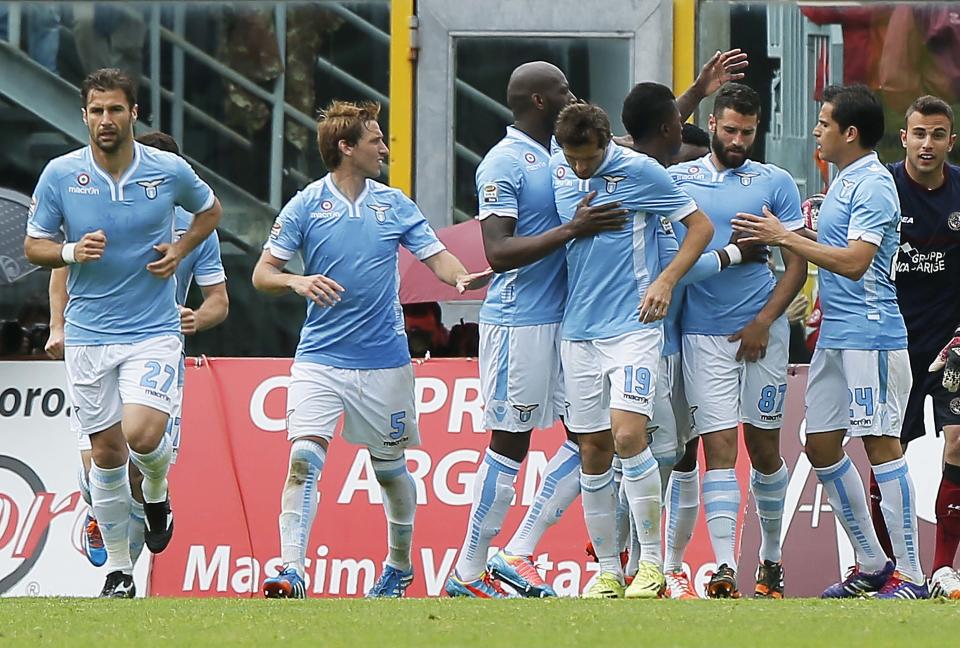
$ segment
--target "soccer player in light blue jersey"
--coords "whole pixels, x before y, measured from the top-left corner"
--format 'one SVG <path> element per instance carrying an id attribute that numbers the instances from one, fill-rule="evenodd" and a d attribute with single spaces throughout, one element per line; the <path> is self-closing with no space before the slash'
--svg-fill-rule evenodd
<path id="1" fill-rule="evenodd" d="M 788 475 L 779 451 L 779 432 L 786 389 L 789 331 L 784 312 L 806 280 L 806 261 L 785 248 L 782 252 L 785 271 L 778 280 L 766 265 L 746 264 L 687 288 L 682 324 L 684 377 L 687 399 L 694 417 L 694 430 L 702 441 L 707 467 L 702 487 L 706 518 L 717 565 L 706 591 L 711 598 L 739 598 L 735 547 L 740 495 L 736 474 L 738 424 L 742 424 L 752 466 L 751 483 L 762 531 L 755 597 L 782 598 L 784 589 L 780 535 Z M 756 137 L 760 113 L 760 96 L 746 85 L 731 83 L 719 90 L 708 125 L 711 135 L 711 152 L 702 158 L 671 167 L 670 172 L 676 182 L 704 208 L 716 229 L 710 248 L 719 249 L 729 242 L 732 220 L 738 212 L 760 213 L 766 207 L 775 213 L 789 230 L 803 229 L 799 192 L 789 172 L 773 165 L 756 162 L 749 157 Z"/>
<path id="2" fill-rule="evenodd" d="M 227 317 L 229 305 L 218 237 L 215 230 L 179 263 L 175 275 L 177 285 L 175 298 L 180 315 L 181 336 L 191 335 L 219 324 Z M 52 270 L 49 286 L 51 318 L 50 327 L 51 333 L 46 346 L 47 354 L 56 359 L 63 359 L 64 311 L 68 300 L 66 267 Z M 143 478 L 137 466 L 130 461 L 128 468 L 133 498 L 129 534 L 129 543 L 132 563 L 136 563 L 144 545 L 145 523 L 141 485 Z M 84 526 L 81 545 L 89 561 L 96 566 L 102 566 L 107 559 L 99 525 L 91 508 Z M 181 356 L 176 400 L 166 429 L 172 448 L 171 464 L 176 462 L 180 444 L 180 426 L 183 394 L 184 362 Z M 88 435 L 78 434 L 81 463 L 78 479 L 81 494 L 87 504 L 91 505 L 89 474 L 92 458 L 91 444 Z M 179 155 L 179 147 L 170 135 L 159 132 L 150 132 L 136 139 L 141 144 Z M 175 207 L 175 238 L 179 238 L 188 230 L 193 216 L 179 207 Z M 203 302 L 196 310 L 186 307 L 185 303 L 189 287 L 195 280 L 200 288 Z"/>
<path id="3" fill-rule="evenodd" d="M 543 481 L 523 521 L 503 551 L 487 560 L 488 549 L 514 499 L 516 475 L 527 454 L 533 428 L 548 428 L 563 415 L 558 333 L 567 285 L 563 246 L 575 237 L 591 236 L 600 231 L 623 228 L 625 212 L 613 204 L 590 206 L 585 198 L 574 219 L 562 226 L 557 214 L 549 166 L 555 120 L 561 109 L 575 100 L 562 70 L 541 61 L 523 64 L 512 72 L 506 92 L 515 120 L 504 137 L 481 161 L 476 175 L 485 250 L 495 274 L 480 312 L 480 378 L 485 405 L 484 426 L 491 430 L 490 445 L 478 469 L 472 505 L 462 549 L 444 588 L 448 595 L 495 599 L 504 596 L 491 576 L 507 583 L 522 596 L 543 597 L 556 595 L 535 568 L 531 557 L 540 538 L 579 494 L 579 455 L 571 434 L 547 463 Z"/>
<path id="4" fill-rule="evenodd" d="M 283 565 L 278 575 L 264 580 L 263 591 L 268 598 L 302 598 L 306 595 L 305 568 L 307 543 L 317 505 L 317 487 L 329 444 L 341 415 L 345 415 L 342 433 L 345 440 L 367 447 L 384 497 L 389 551 L 381 574 L 368 597 L 402 597 L 414 577 L 411 553 L 416 497 L 415 485 L 407 467 L 404 448 L 420 443 L 414 400 L 414 380 L 398 293 L 398 249 L 401 244 L 427 265 L 440 280 L 462 291 L 484 286 L 490 273 L 469 274 L 459 260 L 445 249 L 416 205 L 399 191 L 376 182 L 388 153 L 378 121 L 379 104 L 335 102 L 326 109 L 318 125 L 319 150 L 330 173 L 301 190 L 281 210 L 253 274 L 254 287 L 272 294 L 293 292 L 307 300 L 307 313 L 291 372 L 287 401 L 288 438 L 292 441 L 288 472 L 281 497 L 280 540 Z M 285 265 L 297 252 L 303 256 L 304 276 L 282 272 Z"/>
<path id="5" fill-rule="evenodd" d="M 581 492 L 586 524 L 601 567 L 599 576 L 584 596 L 592 598 L 656 598 L 665 592 L 660 542 L 661 490 L 659 470 L 647 442 L 647 422 L 652 414 L 662 343 L 661 320 L 667 313 L 673 290 L 680 278 L 694 265 L 712 235 L 712 226 L 693 200 L 677 188 L 658 161 L 612 143 L 608 116 L 597 106 L 576 103 L 561 111 L 555 133 L 563 152 L 554 155 L 550 162 L 558 213 L 562 222 L 568 222 L 585 195 L 595 191 L 607 200 L 619 201 L 630 213 L 626 229 L 572 241 L 567 248 L 568 284 L 566 306 L 561 326 L 561 352 L 567 407 L 565 420 L 569 429 L 578 435 L 581 460 Z M 626 592 L 616 536 L 616 496 L 611 465 L 615 449 L 622 462 L 624 491 L 640 537 L 643 558 L 637 575 Z M 661 217 L 686 224 L 689 231 L 673 262 L 661 269 L 656 239 Z"/>
<path id="6" fill-rule="evenodd" d="M 806 394 L 806 453 L 827 495 L 829 502 L 855 550 L 857 563 L 844 580 L 824 590 L 824 598 L 842 598 L 874 593 L 881 598 L 927 598 L 928 592 L 919 558 L 915 492 L 900 443 L 900 433 L 911 384 L 911 373 L 907 351 L 907 332 L 898 306 L 893 276 L 899 239 L 900 207 L 894 180 L 873 150 L 885 131 L 883 107 L 866 86 L 857 86 L 831 86 L 823 91 L 823 103 L 813 133 L 823 159 L 835 164 L 839 171 L 820 208 L 816 242 L 788 229 L 766 208 L 763 216 L 743 213 L 732 224 L 752 239 L 789 250 L 820 266 L 818 280 L 823 319 L 819 339 L 811 364 Z M 845 436 L 860 437 L 882 493 L 883 515 L 891 537 L 895 563 L 886 557 L 872 525 L 861 479 L 843 447 Z"/>
<path id="7" fill-rule="evenodd" d="M 126 598 L 135 595 L 129 546 L 131 499 L 127 462 L 129 457 L 142 473 L 147 547 L 156 554 L 168 545 L 173 527 L 166 477 L 172 455 L 172 445 L 164 433 L 175 402 L 182 347 L 173 276 L 179 262 L 214 230 L 222 211 L 214 194 L 181 157 L 135 143 L 132 134 L 137 109 L 134 83 L 120 70 L 108 69 L 93 72 L 82 83 L 83 119 L 89 130 L 90 145 L 52 160 L 40 176 L 29 215 L 24 250 L 31 263 L 53 268 L 69 266 L 69 300 L 65 312 L 65 363 L 74 417 L 81 433 L 90 436 L 93 456 L 90 478 L 91 497 L 107 551 L 107 577 L 101 596 Z M 186 234 L 174 242 L 174 207 L 178 205 L 196 214 Z"/>

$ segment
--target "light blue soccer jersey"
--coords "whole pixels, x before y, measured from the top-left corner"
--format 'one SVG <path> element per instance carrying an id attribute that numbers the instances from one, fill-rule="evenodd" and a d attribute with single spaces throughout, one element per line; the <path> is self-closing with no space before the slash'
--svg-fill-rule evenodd
<path id="1" fill-rule="evenodd" d="M 488 152 L 477 169 L 476 178 L 480 220 L 494 216 L 517 219 L 515 236 L 534 236 L 559 226 L 549 165 L 550 153 L 543 146 L 515 127 L 509 126 L 505 137 Z M 566 288 L 566 270 L 563 249 L 559 249 L 539 260 L 525 266 L 494 275 L 480 311 L 480 322 L 508 326 L 526 326 L 560 322 L 562 318 Z"/>
<path id="2" fill-rule="evenodd" d="M 906 327 L 898 307 L 896 291 L 892 277 L 899 240 L 900 206 L 894 179 L 872 152 L 845 168 L 832 183 L 822 204 L 818 222 L 818 242 L 843 249 L 853 240 L 863 240 L 878 247 L 877 252 L 862 278 L 855 281 L 821 268 L 818 274 L 819 293 L 823 318 L 817 343 L 820 348 L 875 350 L 907 349 Z"/>
<path id="3" fill-rule="evenodd" d="M 172 243 L 174 234 L 174 206 L 178 205 L 192 213 L 205 211 L 214 205 L 215 195 L 184 159 L 174 154 L 134 143 L 134 160 L 117 183 L 97 165 L 88 146 L 54 159 L 43 170 L 35 190 L 26 233 L 31 237 L 57 239 L 65 236 L 67 241 L 76 242 L 86 233 L 103 230 L 107 239 L 103 258 L 92 262 L 70 265 L 67 287 L 69 298 L 65 313 L 65 344 L 70 346 L 130 343 L 168 334 L 178 335 L 180 331 L 173 279 L 160 279 L 147 271 L 147 264 L 160 258 L 153 246 L 162 243 Z"/>
<path id="4" fill-rule="evenodd" d="M 660 258 L 656 238 L 661 216 L 671 222 L 685 218 L 697 209 L 696 203 L 675 185 L 664 168 L 652 158 L 610 142 L 594 177 L 580 180 L 567 164 L 562 152 L 552 155 L 551 164 L 557 209 L 561 221 L 568 222 L 573 218 L 578 203 L 591 191 L 597 191 L 596 202 L 619 201 L 629 212 L 627 225 L 621 230 L 573 240 L 567 244 L 568 289 L 561 333 L 564 340 L 606 339 L 649 327 L 659 327 L 660 323 L 645 324 L 639 321 L 638 306 L 648 286 L 660 273 Z"/>
<path id="5" fill-rule="evenodd" d="M 422 261 L 445 249 L 416 205 L 398 190 L 370 180 L 355 202 L 348 200 L 336 187 L 331 176 L 327 175 L 307 186 L 288 202 L 276 220 L 265 248 L 275 257 L 288 261 L 297 252 L 302 253 L 305 275 L 321 274 L 337 282 L 345 289 L 338 305 L 322 308 L 309 300 L 295 359 L 346 369 L 373 369 L 398 367 L 410 363 L 410 358 L 399 296 L 398 248 L 401 244 Z"/>
<path id="6" fill-rule="evenodd" d="M 789 231 L 803 228 L 799 191 L 791 176 L 782 168 L 749 160 L 736 169 L 717 170 L 708 154 L 702 158 L 672 166 L 668 171 L 680 187 L 697 201 L 714 226 L 714 236 L 706 250 L 719 250 L 729 243 L 732 233 L 731 222 L 739 212 L 761 215 L 764 205 L 771 210 Z M 776 277 L 766 264 L 747 263 L 727 268 L 722 275 L 706 279 L 688 288 L 682 322 L 683 334 L 732 335 L 752 321 L 768 300 L 776 283 Z M 683 238 L 683 227 L 678 235 Z"/>
<path id="7" fill-rule="evenodd" d="M 176 303 L 181 306 L 185 304 L 190 285 L 194 280 L 201 287 L 216 285 L 226 280 L 221 258 L 219 239 L 216 231 L 214 231 L 205 239 L 180 262 L 175 273 L 176 283 Z M 193 218 L 192 214 L 178 207 L 175 214 L 175 236 L 177 240 L 188 230 Z"/>

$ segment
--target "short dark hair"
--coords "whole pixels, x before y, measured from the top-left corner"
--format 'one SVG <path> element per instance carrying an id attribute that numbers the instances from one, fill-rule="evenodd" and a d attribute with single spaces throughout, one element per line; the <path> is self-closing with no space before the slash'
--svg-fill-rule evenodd
<path id="1" fill-rule="evenodd" d="M 905 123 L 914 112 L 918 112 L 925 116 L 938 115 L 942 115 L 948 118 L 952 131 L 954 124 L 954 114 L 950 105 L 945 101 L 938 97 L 930 95 L 924 95 L 916 99 L 908 108 L 905 114 Z"/>
<path id="2" fill-rule="evenodd" d="M 843 86 L 833 85 L 823 88 L 822 101 L 833 105 L 832 118 L 843 131 L 852 126 L 857 129 L 861 146 L 867 149 L 873 149 L 883 136 L 885 127 L 884 112 L 881 103 L 869 88 L 861 83 Z"/>
<path id="3" fill-rule="evenodd" d="M 699 147 L 710 148 L 710 138 L 708 133 L 695 124 L 687 122 L 683 124 L 682 131 L 682 143 Z"/>
<path id="4" fill-rule="evenodd" d="M 622 108 L 621 117 L 624 126 L 635 142 L 644 140 L 655 133 L 662 126 L 672 119 L 676 110 L 676 103 L 674 95 L 670 88 L 662 84 L 653 82 L 643 82 L 635 85 L 630 91 L 624 100 Z"/>
<path id="5" fill-rule="evenodd" d="M 154 131 L 142 135 L 136 138 L 138 143 L 178 155 L 180 155 L 180 149 L 173 137 L 165 133 L 158 131 Z"/>
<path id="6" fill-rule="evenodd" d="M 84 79 L 81 85 L 81 96 L 84 108 L 86 108 L 90 92 L 94 90 L 102 92 L 120 89 L 124 92 L 130 109 L 137 103 L 137 88 L 131 77 L 121 70 L 116 68 L 102 68 L 91 73 Z"/>
<path id="7" fill-rule="evenodd" d="M 728 82 L 721 87 L 716 96 L 713 109 L 713 115 L 719 118 L 724 110 L 728 108 L 742 115 L 753 116 L 759 116 L 761 111 L 761 102 L 759 94 L 752 88 L 744 84 L 732 82 Z"/>
<path id="8" fill-rule="evenodd" d="M 612 138 L 608 116 L 602 108 L 594 104 L 578 103 L 566 106 L 559 114 L 556 125 L 555 136 L 560 146 L 581 146 L 590 142 L 592 137 L 596 138 L 598 146 L 605 148 Z"/>

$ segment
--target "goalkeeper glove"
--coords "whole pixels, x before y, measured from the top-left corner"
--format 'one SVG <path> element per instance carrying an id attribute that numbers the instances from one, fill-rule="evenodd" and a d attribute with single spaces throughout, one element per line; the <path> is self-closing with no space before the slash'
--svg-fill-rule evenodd
<path id="1" fill-rule="evenodd" d="M 960 327 L 955 332 L 953 337 L 944 347 L 929 367 L 929 372 L 943 371 L 942 385 L 950 392 L 956 392 L 960 386 Z"/>

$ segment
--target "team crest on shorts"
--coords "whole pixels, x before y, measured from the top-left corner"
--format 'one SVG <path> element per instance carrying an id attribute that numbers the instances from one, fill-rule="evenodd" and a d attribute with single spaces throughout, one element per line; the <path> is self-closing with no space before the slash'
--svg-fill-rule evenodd
<path id="1" fill-rule="evenodd" d="M 152 180 L 138 181 L 137 184 L 144 188 L 146 197 L 151 200 L 156 199 L 158 194 L 157 187 L 163 182 L 163 178 L 158 180 Z"/>
<path id="2" fill-rule="evenodd" d="M 759 173 L 745 172 L 734 172 L 735 175 L 739 177 L 741 185 L 746 186 L 751 186 L 753 178 L 759 176 Z"/>
<path id="3" fill-rule="evenodd" d="M 514 404 L 511 406 L 518 411 L 520 422 L 525 423 L 530 421 L 532 414 L 539 406 L 539 404 L 528 405 Z"/>
<path id="4" fill-rule="evenodd" d="M 949 404 L 949 408 L 952 413 L 956 415 L 960 416 L 960 397 L 955 397 L 950 400 Z"/>
<path id="5" fill-rule="evenodd" d="M 950 214 L 947 219 L 947 224 L 950 229 L 954 231 L 960 231 L 960 211 L 957 211 Z"/>
<path id="6" fill-rule="evenodd" d="M 376 221 L 383 224 L 386 220 L 386 214 L 390 209 L 390 205 L 383 205 L 375 204 L 370 206 L 375 213 Z"/>
<path id="7" fill-rule="evenodd" d="M 620 176 L 606 175 L 602 177 L 606 182 L 605 189 L 608 194 L 611 194 L 615 192 L 619 183 L 625 179 L 625 176 Z"/>

